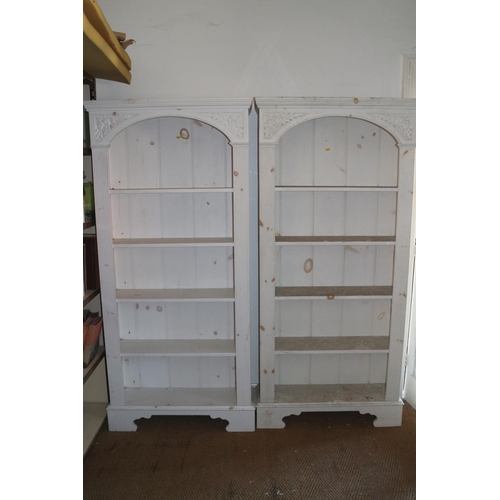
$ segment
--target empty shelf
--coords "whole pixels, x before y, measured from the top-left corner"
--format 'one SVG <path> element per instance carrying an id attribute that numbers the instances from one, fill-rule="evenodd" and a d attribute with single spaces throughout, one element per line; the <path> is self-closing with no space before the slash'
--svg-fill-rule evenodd
<path id="1" fill-rule="evenodd" d="M 216 302 L 220 301 L 227 302 L 234 302 L 234 290 L 231 288 L 213 288 L 208 289 L 117 289 L 116 292 L 117 301 L 122 302 L 180 302 L 184 301 L 205 302 Z"/>
<path id="2" fill-rule="evenodd" d="M 331 191 L 352 192 L 364 192 L 397 191 L 399 187 L 391 186 L 276 186 L 276 191 L 292 191 L 325 192 Z"/>
<path id="3" fill-rule="evenodd" d="M 395 236 L 276 236 L 276 245 L 347 245 L 367 245 L 395 245 Z"/>
<path id="4" fill-rule="evenodd" d="M 181 193 L 229 193 L 233 192 L 233 187 L 208 187 L 200 188 L 192 187 L 190 188 L 186 187 L 184 188 L 130 188 L 110 189 L 109 192 L 111 194 L 146 194 Z"/>
<path id="5" fill-rule="evenodd" d="M 156 408 L 164 406 L 175 407 L 205 407 L 224 406 L 222 407 L 236 406 L 236 393 L 235 388 L 166 388 L 151 388 L 147 387 L 133 388 L 125 388 L 125 406 L 155 407 Z"/>
<path id="6" fill-rule="evenodd" d="M 116 247 L 194 247 L 217 246 L 234 246 L 234 238 L 224 237 L 219 238 L 137 238 L 113 239 L 113 246 Z"/>
<path id="7" fill-rule="evenodd" d="M 387 353 L 389 352 L 389 336 L 344 336 L 342 337 L 277 337 L 275 340 L 275 348 L 276 354 L 312 354 L 319 353 L 323 354 L 330 353 Z"/>
<path id="8" fill-rule="evenodd" d="M 276 287 L 275 291 L 277 300 L 294 299 L 325 299 L 332 300 L 337 298 L 352 299 L 382 298 L 384 299 L 392 297 L 392 286 L 335 286 L 331 287 L 319 286 L 314 286 L 310 287 Z"/>
<path id="9" fill-rule="evenodd" d="M 121 356 L 231 356 L 235 357 L 235 344 L 234 340 L 202 340 L 196 339 L 188 340 L 168 339 L 164 340 L 160 339 L 150 339 L 146 340 L 136 339 L 121 339 L 120 344 Z"/>
<path id="10" fill-rule="evenodd" d="M 276 385 L 275 390 L 275 403 L 315 403 L 359 402 L 365 403 L 369 401 L 385 401 L 385 384 L 317 384 L 313 385 Z"/>

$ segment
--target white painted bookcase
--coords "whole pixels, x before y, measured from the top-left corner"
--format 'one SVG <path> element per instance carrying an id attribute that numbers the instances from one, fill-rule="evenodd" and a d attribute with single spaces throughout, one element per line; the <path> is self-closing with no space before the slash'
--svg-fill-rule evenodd
<path id="1" fill-rule="evenodd" d="M 415 138 L 415 99 L 256 98 L 259 115 L 260 332 L 260 398 L 257 408 L 257 428 L 283 428 L 283 417 L 309 411 L 355 411 L 376 415 L 375 426 L 401 426 L 403 402 L 401 396 L 404 365 L 408 286 Z"/>
<path id="2" fill-rule="evenodd" d="M 207 415 L 229 421 L 227 431 L 251 431 L 255 429 L 255 408 L 252 404 L 250 375 L 248 115 L 251 99 L 181 101 L 159 100 L 87 101 L 84 105 L 90 114 L 101 284 L 110 402 L 107 410 L 109 429 L 115 431 L 136 431 L 136 420 L 157 415 Z"/>

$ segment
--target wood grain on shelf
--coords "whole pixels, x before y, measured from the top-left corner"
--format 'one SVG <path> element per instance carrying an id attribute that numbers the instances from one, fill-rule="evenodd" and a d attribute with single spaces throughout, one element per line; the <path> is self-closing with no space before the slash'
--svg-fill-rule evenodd
<path id="1" fill-rule="evenodd" d="M 389 297 L 392 293 L 392 286 L 334 286 L 330 287 L 322 286 L 301 286 L 299 287 L 276 287 L 276 298 L 307 297 L 325 297 L 328 299 L 332 299 L 336 297 L 367 297 L 378 296 Z"/>
<path id="2" fill-rule="evenodd" d="M 343 336 L 341 337 L 276 337 L 275 342 L 276 354 L 299 353 L 309 354 L 314 353 L 323 353 L 330 352 L 334 353 L 343 352 L 388 352 L 389 348 L 389 336 Z"/>
<path id="3" fill-rule="evenodd" d="M 138 302 L 161 301 L 170 301 L 174 302 L 181 301 L 230 301 L 234 301 L 234 289 L 230 288 L 213 288 L 201 289 L 116 289 L 117 302 Z"/>
<path id="4" fill-rule="evenodd" d="M 233 238 L 226 238 L 223 237 L 219 238 L 137 238 L 113 239 L 113 246 L 132 247 L 187 247 L 210 246 L 234 246 L 234 242 Z"/>
<path id="5" fill-rule="evenodd" d="M 194 339 L 190 340 L 174 339 L 149 339 L 145 340 L 139 339 L 122 339 L 120 342 L 121 352 L 121 356 L 131 356 L 135 355 L 148 356 L 235 356 L 235 344 L 234 340 L 220 339 L 222 340 L 206 340 Z"/>
<path id="6" fill-rule="evenodd" d="M 302 404 L 313 403 L 360 402 L 381 401 L 385 401 L 385 384 L 315 384 L 311 385 L 275 385 L 276 403 L 298 403 Z"/>
<path id="7" fill-rule="evenodd" d="M 395 191 L 399 190 L 397 186 L 302 186 L 296 185 L 298 186 L 287 185 L 289 186 L 276 186 L 276 191 L 342 191 L 340 192 L 353 191 L 360 192 L 364 191 L 368 192 L 385 191 Z"/>
<path id="8" fill-rule="evenodd" d="M 202 194 L 207 193 L 229 193 L 233 192 L 233 187 L 180 187 L 178 188 L 123 188 L 117 189 L 111 188 L 109 191 L 110 194 L 151 194 L 174 193 L 198 193 Z"/>
<path id="9" fill-rule="evenodd" d="M 348 244 L 352 245 L 357 243 L 362 244 L 389 244 L 387 245 L 395 244 L 395 236 L 282 236 L 280 235 L 275 238 L 276 245 L 297 244 L 313 245 L 314 244 Z"/>

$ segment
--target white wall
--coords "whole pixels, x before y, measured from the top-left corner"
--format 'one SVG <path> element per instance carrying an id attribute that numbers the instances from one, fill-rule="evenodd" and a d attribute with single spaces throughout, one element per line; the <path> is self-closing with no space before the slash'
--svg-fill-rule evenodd
<path id="1" fill-rule="evenodd" d="M 99 80 L 97 99 L 201 97 L 312 96 L 328 96 L 401 97 L 403 54 L 414 54 L 416 45 L 415 24 L 415 0 L 127 0 L 97 0 L 113 30 L 124 32 L 137 42 L 126 49 L 132 60 L 132 81 L 131 86 Z"/>

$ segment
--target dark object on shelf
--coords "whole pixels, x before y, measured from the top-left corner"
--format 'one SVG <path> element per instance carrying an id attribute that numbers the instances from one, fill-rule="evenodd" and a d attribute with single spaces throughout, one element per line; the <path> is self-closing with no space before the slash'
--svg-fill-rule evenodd
<path id="1" fill-rule="evenodd" d="M 89 317 L 84 324 L 83 357 L 83 367 L 86 368 L 94 358 L 98 350 L 99 346 L 99 339 L 102 327 L 103 320 L 102 317 L 98 317 L 94 318 Z"/>
<path id="2" fill-rule="evenodd" d="M 85 246 L 85 256 L 86 282 L 87 290 L 92 290 L 100 287 L 98 256 L 97 239 L 96 235 L 83 235 L 83 242 Z"/>
<path id="3" fill-rule="evenodd" d="M 90 148 L 91 145 L 90 138 L 89 113 L 83 108 L 83 148 L 86 149 Z"/>
<path id="4" fill-rule="evenodd" d="M 97 312 L 93 312 L 88 309 L 84 309 L 83 312 L 83 320 L 84 324 L 85 322 L 89 317 L 93 319 L 99 316 L 99 313 Z"/>
<path id="5" fill-rule="evenodd" d="M 84 214 L 84 218 L 86 222 L 90 222 L 95 220 L 95 213 L 94 194 L 93 183 L 84 181 L 83 184 L 83 198 Z"/>

